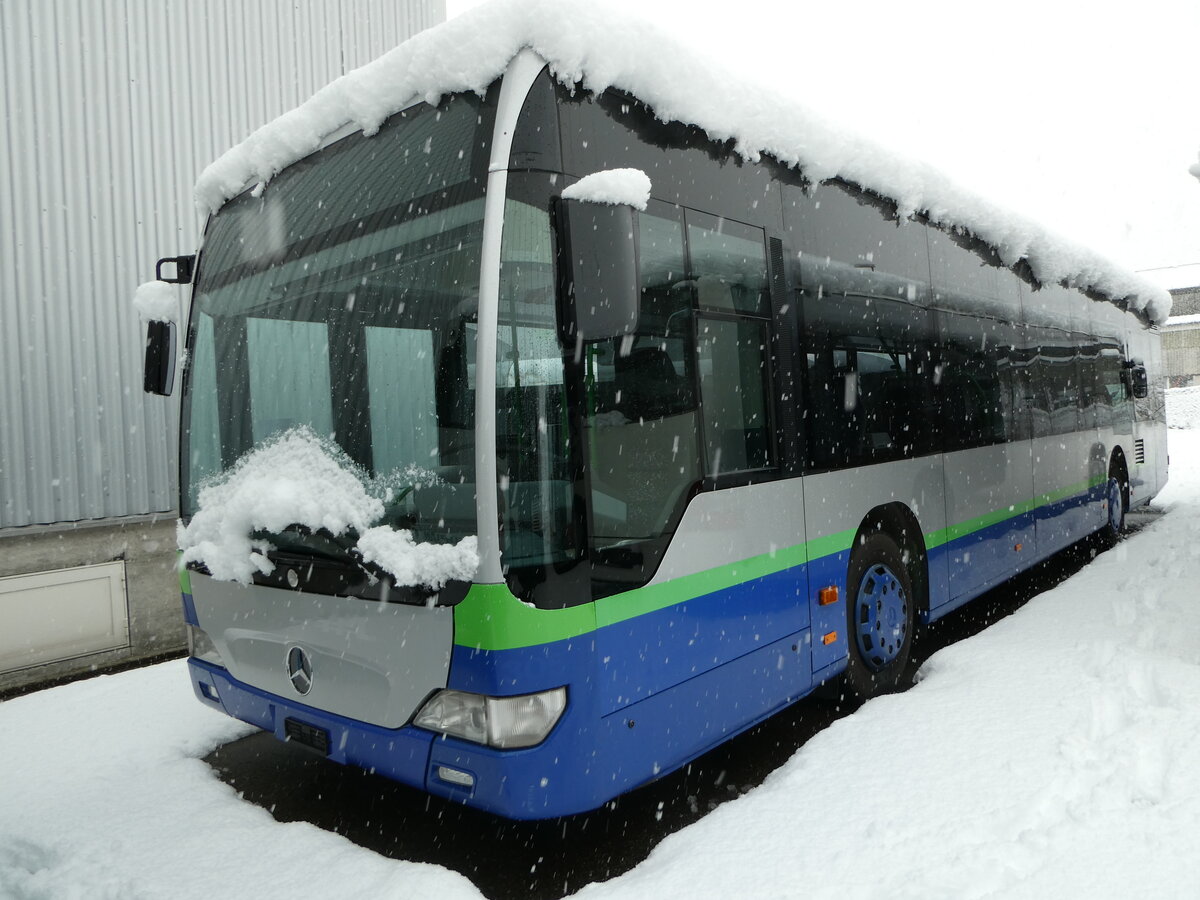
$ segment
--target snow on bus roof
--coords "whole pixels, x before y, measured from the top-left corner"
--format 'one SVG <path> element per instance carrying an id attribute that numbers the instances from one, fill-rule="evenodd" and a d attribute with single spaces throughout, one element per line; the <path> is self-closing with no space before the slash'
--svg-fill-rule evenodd
<path id="1" fill-rule="evenodd" d="M 258 130 L 206 168 L 196 184 L 196 202 L 202 214 L 211 214 L 250 183 L 264 184 L 285 167 L 317 150 L 326 137 L 350 125 L 373 135 L 388 116 L 421 99 L 434 104 L 446 93 L 470 91 L 482 94 L 523 48 L 541 55 L 558 81 L 596 92 L 615 86 L 646 102 L 661 119 L 699 126 L 715 141 L 732 141 L 738 154 L 753 161 L 763 154 L 800 169 L 815 183 L 839 177 L 896 202 L 901 215 L 922 213 L 939 226 L 967 231 L 995 247 L 1007 265 L 1024 259 L 1041 283 L 1064 283 L 1124 300 L 1159 324 L 1170 314 L 1170 293 L 1107 260 L 1102 255 L 974 194 L 929 165 L 902 156 L 829 121 L 782 92 L 745 80 L 688 47 L 665 29 L 591 0 L 495 0 L 417 35 L 376 60 L 332 82 L 300 106 Z"/>

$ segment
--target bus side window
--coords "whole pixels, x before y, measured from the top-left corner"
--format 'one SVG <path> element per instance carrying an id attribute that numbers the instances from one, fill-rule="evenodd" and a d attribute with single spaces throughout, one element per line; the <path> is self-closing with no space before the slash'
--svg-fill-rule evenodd
<path id="1" fill-rule="evenodd" d="M 700 312 L 697 320 L 698 358 L 706 473 L 712 477 L 725 473 L 763 469 L 773 464 L 773 442 L 767 397 L 769 349 L 769 334 L 765 317 L 768 306 L 768 276 L 763 229 L 686 210 L 686 220 L 692 279 Z"/>
<path id="2" fill-rule="evenodd" d="M 715 476 L 729 472 L 763 469 L 771 465 L 771 444 L 765 383 L 766 377 L 767 330 L 764 322 L 747 319 L 730 320 L 701 317 L 699 321 L 699 360 L 706 467 L 706 475 Z"/>
<path id="3" fill-rule="evenodd" d="M 804 288 L 804 313 L 809 365 L 804 405 L 809 467 L 815 469 L 842 468 L 931 453 L 935 432 L 929 390 L 933 338 L 928 311 L 909 303 L 866 294 L 875 274 L 829 263 L 824 271 L 812 270 L 815 283 Z M 852 289 L 844 293 L 827 292 L 826 287 L 836 285 Z"/>
<path id="4" fill-rule="evenodd" d="M 1127 385 L 1124 378 L 1120 349 L 1113 343 L 1102 348 L 1098 366 L 1099 390 L 1103 391 L 1107 400 L 1109 424 L 1119 428 L 1129 415 L 1127 406 L 1129 399 Z"/>
<path id="5" fill-rule="evenodd" d="M 942 407 L 942 420 L 946 426 L 944 449 L 953 450 L 1002 443 L 1019 435 L 1023 429 L 1016 418 L 1019 414 L 1012 397 L 1013 384 L 1008 375 L 1015 332 L 1009 325 L 989 319 L 977 319 L 942 313 L 941 318 L 940 356 L 942 368 L 939 389 Z"/>
<path id="6" fill-rule="evenodd" d="M 1050 329 L 1043 329 L 1040 351 L 1040 379 L 1046 387 L 1049 420 L 1048 435 L 1065 434 L 1078 430 L 1080 426 L 1080 401 L 1076 353 L 1071 335 Z"/>
<path id="7" fill-rule="evenodd" d="M 691 274 L 696 283 L 699 306 L 703 309 L 765 317 L 768 309 L 768 279 L 763 229 L 686 210 L 686 215 Z"/>

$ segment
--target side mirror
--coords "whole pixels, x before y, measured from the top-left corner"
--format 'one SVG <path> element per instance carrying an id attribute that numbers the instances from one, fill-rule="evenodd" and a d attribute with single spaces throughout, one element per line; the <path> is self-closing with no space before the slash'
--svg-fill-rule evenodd
<path id="1" fill-rule="evenodd" d="M 560 330 L 564 345 L 571 346 L 578 341 L 611 338 L 634 333 L 640 313 L 640 290 L 635 247 L 634 210 L 631 206 L 606 204 L 574 199 L 559 199 L 557 219 L 561 246 L 560 291 Z"/>
<path id="2" fill-rule="evenodd" d="M 144 392 L 164 396 L 171 395 L 174 379 L 175 357 L 175 323 L 155 320 L 148 322 L 144 369 Z"/>
<path id="3" fill-rule="evenodd" d="M 1149 396 L 1149 384 L 1147 371 L 1144 365 L 1136 364 L 1130 369 L 1130 378 L 1133 397 L 1136 399 L 1143 399 Z"/>
<path id="4" fill-rule="evenodd" d="M 190 284 L 194 273 L 196 255 L 186 255 L 170 258 L 163 258 L 158 260 L 156 266 L 156 280 L 172 284 Z"/>

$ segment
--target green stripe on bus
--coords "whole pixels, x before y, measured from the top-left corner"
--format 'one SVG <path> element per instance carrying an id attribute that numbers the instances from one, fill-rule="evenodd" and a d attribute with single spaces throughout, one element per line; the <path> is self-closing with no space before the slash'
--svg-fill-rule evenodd
<path id="1" fill-rule="evenodd" d="M 1030 500 L 998 509 L 981 516 L 926 534 L 925 538 L 927 551 L 992 526 L 1028 513 L 1038 508 L 1081 494 L 1106 481 L 1105 477 L 1079 482 L 1054 492 L 1040 495 Z"/>
<path id="2" fill-rule="evenodd" d="M 474 585 L 464 600 L 455 607 L 455 645 L 484 650 L 513 649 L 577 637 L 598 628 L 616 624 L 803 564 L 810 558 L 808 554 L 816 547 L 829 552 L 849 548 L 854 532 L 844 532 L 804 544 L 783 548 L 733 563 L 656 584 L 648 585 L 589 603 L 561 610 L 541 610 L 528 605 L 515 598 L 505 585 Z"/>
<path id="3" fill-rule="evenodd" d="M 649 585 L 597 601 L 597 627 L 611 625 L 747 582 L 759 578 L 765 577 L 807 562 L 806 545 L 801 544 L 782 548 L 737 562 L 681 577 L 662 583 Z"/>
<path id="4" fill-rule="evenodd" d="M 555 610 L 538 609 L 516 599 L 505 584 L 474 584 L 467 595 L 454 609 L 455 645 L 481 650 L 501 650 L 532 646 L 568 639 L 594 631 L 596 627 L 595 603 Z"/>
<path id="5" fill-rule="evenodd" d="M 181 593 L 191 595 L 190 571 L 185 567 L 179 564 L 179 580 Z M 177 554 L 178 559 L 182 557 L 182 552 Z"/>
<path id="6" fill-rule="evenodd" d="M 574 638 L 613 625 L 809 562 L 849 550 L 857 529 L 851 529 L 661 583 L 648 585 L 578 606 L 555 610 L 538 609 L 517 599 L 504 584 L 474 585 L 454 610 L 455 644 L 461 647 L 490 651 L 516 649 Z M 925 535 L 927 549 L 932 549 L 1046 505 L 1081 493 L 1106 479 L 1092 479 Z"/>

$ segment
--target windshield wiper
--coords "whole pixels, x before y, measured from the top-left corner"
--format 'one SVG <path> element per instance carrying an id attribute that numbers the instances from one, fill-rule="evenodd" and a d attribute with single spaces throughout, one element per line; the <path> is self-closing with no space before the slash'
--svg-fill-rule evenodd
<path id="1" fill-rule="evenodd" d="M 336 538 L 326 530 L 314 531 L 304 526 L 294 525 L 280 532 L 255 531 L 251 536 L 253 539 L 266 541 L 277 551 L 285 553 L 296 553 L 355 568 L 362 568 L 353 551 L 354 541 L 348 538 Z"/>

